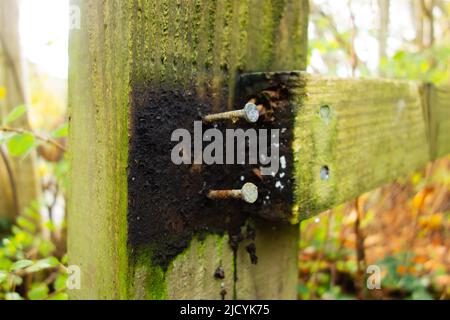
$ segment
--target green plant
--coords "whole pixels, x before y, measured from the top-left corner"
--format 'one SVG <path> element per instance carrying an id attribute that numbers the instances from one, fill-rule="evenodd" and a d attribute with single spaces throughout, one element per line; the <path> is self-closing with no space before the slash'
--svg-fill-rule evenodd
<path id="1" fill-rule="evenodd" d="M 379 263 L 387 271 L 382 281 L 382 287 L 386 290 L 402 295 L 402 298 L 416 300 L 433 300 L 432 291 L 430 278 L 427 276 L 419 277 L 416 273 L 420 271 L 421 266 L 414 263 L 410 258 L 409 254 L 404 253 L 393 256 L 388 256 Z"/>
<path id="2" fill-rule="evenodd" d="M 54 139 L 62 138 L 67 136 L 68 128 L 67 124 L 65 124 L 55 130 L 49 135 L 44 135 L 28 130 L 9 127 L 10 124 L 25 114 L 27 109 L 25 105 L 19 105 L 13 109 L 10 113 L 3 118 L 2 124 L 0 127 L 0 144 L 6 144 L 9 154 L 15 157 L 26 156 L 33 148 L 37 146 L 38 141 L 50 144 L 63 151 L 65 151 L 65 147 Z"/>
<path id="3" fill-rule="evenodd" d="M 36 203 L 17 219 L 17 224 L 12 227 L 12 233 L 9 237 L 4 238 L 0 246 L 0 299 L 12 300 L 25 299 L 37 300 L 38 299 L 55 299 L 60 300 L 67 299 L 66 288 L 65 283 L 67 278 L 67 274 L 65 264 L 68 262 L 66 257 L 59 259 L 53 255 L 56 249 L 52 241 L 41 235 L 46 233 L 45 227 L 39 227 L 40 216 L 38 210 L 39 206 Z"/>
<path id="4" fill-rule="evenodd" d="M 50 162 L 41 158 L 41 167 L 45 168 L 42 174 L 42 192 L 46 195 L 52 195 L 53 201 L 46 203 L 43 199 L 36 201 L 16 218 L 15 225 L 6 219 L 0 220 L 0 274 L 0 299 L 13 300 L 29 299 L 34 300 L 44 299 L 63 300 L 67 299 L 66 286 L 67 275 L 65 249 L 65 236 L 54 236 L 65 232 L 65 223 L 58 229 L 53 222 L 52 212 L 59 194 L 64 195 L 67 183 L 67 161 L 63 159 Z M 50 145 L 60 151 L 64 151 L 65 147 L 56 140 L 67 136 L 67 124 L 63 125 L 50 134 L 41 134 L 28 130 L 20 129 L 10 126 L 17 119 L 25 115 L 27 108 L 23 105 L 19 105 L 3 118 L 0 127 L 0 145 L 6 147 L 1 150 L 13 157 L 26 157 L 30 151 L 37 148 L 42 143 Z M 49 220 L 43 223 L 41 214 L 42 210 L 48 210 Z"/>

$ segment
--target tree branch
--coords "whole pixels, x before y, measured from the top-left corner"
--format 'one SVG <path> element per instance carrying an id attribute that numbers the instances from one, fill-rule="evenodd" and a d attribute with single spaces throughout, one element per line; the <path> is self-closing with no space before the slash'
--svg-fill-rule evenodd
<path id="1" fill-rule="evenodd" d="M 65 152 L 67 149 L 61 144 L 55 140 L 49 137 L 45 137 L 32 131 L 23 129 L 18 129 L 7 127 L 0 127 L 0 132 L 11 132 L 19 134 L 31 133 L 35 138 L 42 141 L 52 145 Z"/>

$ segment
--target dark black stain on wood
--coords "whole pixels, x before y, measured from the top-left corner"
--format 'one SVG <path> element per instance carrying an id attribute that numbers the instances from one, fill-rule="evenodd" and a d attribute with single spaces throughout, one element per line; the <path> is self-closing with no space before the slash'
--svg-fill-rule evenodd
<path id="1" fill-rule="evenodd" d="M 223 267 L 221 266 L 217 267 L 214 273 L 214 277 L 217 279 L 224 279 L 225 277 L 225 271 Z"/>
<path id="2" fill-rule="evenodd" d="M 229 234 L 231 247 L 236 241 L 236 246 L 242 239 L 241 228 L 250 217 L 278 220 L 283 217 L 290 215 L 292 200 L 292 145 L 293 109 L 289 102 L 289 89 L 283 76 L 254 76 L 240 80 L 237 90 L 236 109 L 241 107 L 252 98 L 264 106 L 263 114 L 257 124 L 253 125 L 240 121 L 238 123 L 222 122 L 215 124 L 225 134 L 225 128 L 284 129 L 280 137 L 280 155 L 285 156 L 287 167 L 280 170 L 276 177 L 258 175 L 259 165 L 174 165 L 171 160 L 171 150 L 179 142 L 171 142 L 172 132 L 178 128 L 188 129 L 193 137 L 194 122 L 212 110 L 211 97 L 198 98 L 194 87 L 181 89 L 168 87 L 134 86 L 131 96 L 132 105 L 131 114 L 128 169 L 128 242 L 133 249 L 151 248 L 153 262 L 167 269 L 170 261 L 188 247 L 190 241 L 196 234 L 199 238 L 208 233 Z M 222 189 L 241 188 L 244 182 L 241 177 L 247 182 L 252 182 L 259 187 L 259 198 L 255 204 L 247 204 L 238 200 L 210 200 L 205 196 L 210 189 Z M 203 123 L 203 132 L 214 125 Z M 283 190 L 274 186 L 278 180 L 283 186 Z M 250 230 L 250 239 L 254 237 Z"/>
<path id="3" fill-rule="evenodd" d="M 249 255 L 251 263 L 255 265 L 257 264 L 258 260 L 258 258 L 256 254 L 256 247 L 254 243 L 250 243 L 250 244 L 246 246 L 246 249 Z"/>

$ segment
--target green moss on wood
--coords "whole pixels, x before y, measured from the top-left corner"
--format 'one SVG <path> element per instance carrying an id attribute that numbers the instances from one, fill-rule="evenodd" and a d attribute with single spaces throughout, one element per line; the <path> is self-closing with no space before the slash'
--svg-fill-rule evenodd
<path id="1" fill-rule="evenodd" d="M 151 263 L 152 259 L 151 249 L 147 248 L 142 248 L 130 258 L 133 259 L 130 263 L 131 268 L 129 276 L 130 275 L 128 291 L 128 297 L 137 300 L 145 300 L 149 299 L 154 300 L 163 300 L 167 298 L 167 285 L 165 275 L 165 273 L 161 267 Z"/>
<path id="2" fill-rule="evenodd" d="M 70 38 L 69 101 L 69 127 L 71 175 L 71 186 L 68 207 L 68 226 L 69 234 L 68 245 L 70 264 L 79 266 L 81 270 L 81 290 L 73 290 L 70 294 L 72 298 L 113 299 L 124 299 L 128 297 L 127 289 L 128 277 L 127 224 L 126 220 L 127 200 L 128 112 L 129 77 L 130 73 L 128 44 L 129 40 L 129 4 L 118 1 L 100 2 L 72 1 L 72 4 L 81 7 L 81 28 L 72 30 Z"/>
<path id="3" fill-rule="evenodd" d="M 220 298 L 220 283 L 212 277 L 219 263 L 226 269 L 227 276 L 225 284 L 230 299 L 233 286 L 237 288 L 237 298 L 255 284 L 241 276 L 237 287 L 232 276 L 234 272 L 233 255 L 226 236 L 208 235 L 203 244 L 195 239 L 184 254 L 177 257 L 165 274 L 142 256 L 136 261 L 127 246 L 127 162 L 129 131 L 128 115 L 131 103 L 129 93 L 136 87 L 150 86 L 155 89 L 161 86 L 182 89 L 194 85 L 200 100 L 208 96 L 213 98 L 214 109 L 218 111 L 233 108 L 235 82 L 240 72 L 303 69 L 306 65 L 306 33 L 308 0 L 265 0 L 263 4 L 255 0 L 194 0 L 190 1 L 172 0 L 149 1 L 133 0 L 89 1 L 73 0 L 72 4 L 81 7 L 81 29 L 72 29 L 70 40 L 69 102 L 70 106 L 70 132 L 72 179 L 69 207 L 69 252 L 71 263 L 79 265 L 82 271 L 82 289 L 71 293 L 71 298 Z M 258 275 L 260 290 L 242 296 L 256 298 L 264 296 L 261 292 L 274 292 L 274 297 L 291 298 L 295 296 L 295 282 L 289 281 L 296 275 L 296 267 L 285 270 L 277 269 L 277 274 L 264 279 L 265 269 L 253 266 L 246 260 L 238 264 Z M 291 245 L 298 232 L 292 229 L 271 240 L 278 250 L 259 249 L 259 259 L 264 263 L 296 262 L 296 253 Z M 279 286 L 280 282 L 291 285 L 293 290 L 272 290 Z M 257 237 L 268 240 L 266 229 L 257 230 Z"/>
<path id="4" fill-rule="evenodd" d="M 435 86 L 431 85 L 427 87 L 429 91 L 427 97 L 429 100 L 428 107 L 430 126 L 430 133 L 431 155 L 432 159 L 442 157 L 450 153 L 450 85 Z"/>
<path id="5" fill-rule="evenodd" d="M 422 167 L 430 160 L 427 137 L 427 127 L 422 110 L 421 98 L 418 85 L 412 82 L 384 80 L 356 80 L 324 78 L 300 74 L 297 85 L 293 87 L 294 97 L 293 102 L 296 106 L 293 147 L 295 158 L 295 175 L 296 187 L 292 221 L 296 222 L 328 209 Z M 320 170 L 326 166 L 329 170 L 329 179 L 322 179 Z M 329 108 L 326 114 L 321 114 L 321 107 Z"/>

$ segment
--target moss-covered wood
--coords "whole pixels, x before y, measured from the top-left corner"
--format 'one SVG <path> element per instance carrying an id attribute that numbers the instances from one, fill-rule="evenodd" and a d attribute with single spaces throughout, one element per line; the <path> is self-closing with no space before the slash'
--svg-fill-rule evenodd
<path id="1" fill-rule="evenodd" d="M 71 299 L 127 299 L 127 287 L 130 282 L 128 275 L 127 224 L 127 177 L 128 129 L 130 63 L 129 46 L 130 42 L 131 4 L 127 1 L 91 1 L 72 1 L 72 5 L 80 6 L 81 12 L 81 28 L 72 30 L 70 34 L 69 101 L 70 174 L 71 186 L 68 204 L 68 252 L 70 259 L 70 264 L 79 266 L 81 271 L 81 289 L 71 291 Z"/>
<path id="2" fill-rule="evenodd" d="M 340 79 L 309 75 L 303 72 L 292 71 L 288 72 L 271 72 L 247 74 L 241 77 L 242 90 L 247 97 L 255 97 L 263 106 L 264 112 L 270 112 L 272 118 L 286 126 L 288 137 L 292 131 L 291 150 L 284 154 L 288 160 L 287 173 L 294 184 L 294 188 L 286 188 L 284 192 L 291 192 L 291 196 L 283 200 L 284 207 L 280 210 L 268 203 L 261 207 L 255 206 L 256 213 L 268 219 L 290 221 L 294 223 L 326 210 L 421 167 L 431 160 L 449 153 L 448 124 L 449 103 L 448 98 L 450 92 L 447 87 L 436 87 L 432 85 L 413 82 L 381 79 Z M 268 106 L 275 104 L 279 96 L 276 92 L 282 87 L 290 103 L 284 103 L 275 108 Z M 278 194 L 274 188 L 269 196 L 277 203 Z M 274 180 L 283 183 L 282 177 L 278 174 Z M 268 102 L 259 96 L 272 96 Z M 279 119 L 285 117 L 292 119 L 292 122 Z M 266 197 L 265 190 L 261 190 L 261 196 Z M 264 119 L 260 119 L 260 124 L 264 124 Z M 286 108 L 289 112 L 279 111 Z"/>
<path id="3" fill-rule="evenodd" d="M 129 153 L 129 143 L 133 143 L 134 106 L 139 107 L 134 93 L 147 89 L 183 92 L 192 91 L 198 101 L 206 101 L 216 112 L 234 108 L 235 86 L 238 75 L 243 72 L 304 69 L 306 62 L 306 35 L 308 0 L 194 0 L 190 1 L 172 0 L 150 1 L 131 0 L 121 1 L 80 1 L 73 0 L 72 4 L 81 6 L 81 29 L 72 29 L 70 44 L 70 138 L 72 173 L 72 184 L 69 207 L 69 254 L 72 264 L 79 265 L 82 271 L 81 290 L 73 290 L 72 298 L 223 298 L 296 298 L 296 286 L 298 227 L 255 221 L 258 264 L 253 266 L 244 246 L 240 246 L 236 255 L 230 247 L 227 235 L 213 234 L 200 239 L 194 237 L 186 250 L 169 263 L 167 271 L 152 261 L 153 248 L 151 243 L 137 248 L 128 246 L 128 189 L 131 177 L 127 181 L 127 167 L 133 159 L 133 153 Z M 219 266 L 224 269 L 226 279 L 214 279 L 214 273 Z M 171 103 L 163 104 L 167 111 L 173 112 Z"/>
<path id="4" fill-rule="evenodd" d="M 281 212 L 275 211 L 270 218 L 289 221 L 296 223 L 371 190 L 423 166 L 430 161 L 450 153 L 449 124 L 450 89 L 445 86 L 424 85 L 414 82 L 379 79 L 340 79 L 309 75 L 303 72 L 280 72 L 278 73 L 258 73 L 245 75 L 245 92 L 250 95 L 262 90 L 268 90 L 281 80 L 289 93 L 290 99 L 289 107 L 294 120 L 292 124 L 293 136 L 292 148 L 293 158 L 293 179 L 294 183 L 292 209 Z M 287 115 L 279 113 L 274 117 Z"/>
<path id="5" fill-rule="evenodd" d="M 294 222 L 303 219 L 332 207 L 421 167 L 430 160 L 427 139 L 427 127 L 422 108 L 420 92 L 418 84 L 411 82 L 387 80 L 337 79 L 300 75 L 299 86 L 295 89 L 298 108 L 296 112 L 294 142 L 296 192 L 295 190 Z"/>
<path id="6" fill-rule="evenodd" d="M 450 153 L 450 86 L 446 85 L 439 86 L 429 85 L 427 99 L 428 99 L 430 136 L 431 156 L 433 160 L 437 158 L 442 157 Z"/>

